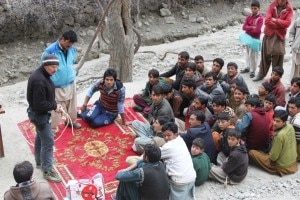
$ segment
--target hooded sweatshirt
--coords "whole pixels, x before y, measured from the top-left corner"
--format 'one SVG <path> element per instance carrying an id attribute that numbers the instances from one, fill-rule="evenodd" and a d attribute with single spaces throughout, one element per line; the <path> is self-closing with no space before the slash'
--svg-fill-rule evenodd
<path id="1" fill-rule="evenodd" d="M 49 186 L 46 182 L 42 182 L 38 183 L 34 181 L 30 182 L 30 183 L 23 186 L 12 186 L 4 195 L 4 200 L 21 200 L 25 199 L 35 200 L 54 200 L 56 199 L 53 194 Z"/>
<path id="2" fill-rule="evenodd" d="M 244 145 L 240 145 L 232 148 L 229 156 L 227 161 L 223 163 L 222 168 L 224 172 L 228 175 L 229 179 L 233 181 L 238 183 L 242 181 L 246 176 L 248 171 L 248 156 L 246 147 Z"/>

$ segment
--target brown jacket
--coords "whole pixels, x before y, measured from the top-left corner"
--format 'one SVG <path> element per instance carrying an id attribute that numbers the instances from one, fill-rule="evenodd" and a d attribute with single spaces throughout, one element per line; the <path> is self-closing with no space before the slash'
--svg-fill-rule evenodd
<path id="1" fill-rule="evenodd" d="M 23 187 L 11 186 L 9 190 L 5 192 L 4 196 L 4 200 L 23 200 L 25 195 L 27 198 L 28 196 L 26 195 L 30 195 L 32 200 L 54 200 L 56 199 L 48 184 L 46 182 L 36 183 L 34 180 L 33 182 Z"/>

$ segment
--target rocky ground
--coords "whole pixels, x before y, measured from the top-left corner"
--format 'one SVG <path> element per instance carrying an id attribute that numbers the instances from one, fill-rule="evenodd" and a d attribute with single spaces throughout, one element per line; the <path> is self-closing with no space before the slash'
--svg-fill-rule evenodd
<path id="1" fill-rule="evenodd" d="M 26 81 L 30 71 L 37 67 L 37 63 L 41 52 L 44 49 L 47 42 L 43 41 L 36 41 L 31 43 L 15 43 L 8 45 L 0 45 L 0 82 L 3 87 L 0 87 L 0 102 L 6 110 L 6 114 L 0 116 L 5 152 L 5 157 L 0 159 L 0 199 L 10 185 L 15 185 L 12 175 L 12 170 L 15 163 L 21 160 L 29 160 L 34 163 L 34 159 L 26 143 L 18 130 L 17 124 L 27 118 L 26 113 L 27 102 L 26 99 Z M 241 69 L 245 67 L 244 54 L 244 47 L 238 43 L 238 37 L 241 32 L 241 24 L 237 19 L 236 22 L 226 28 L 214 29 L 213 28 L 198 36 L 176 41 L 167 40 L 161 45 L 143 46 L 134 57 L 133 83 L 126 83 L 126 96 L 130 97 L 144 87 L 145 81 L 147 78 L 148 69 L 155 68 L 162 72 L 170 68 L 176 61 L 177 55 L 171 52 L 177 52 L 185 50 L 189 52 L 192 58 L 198 54 L 203 55 L 206 61 L 206 66 L 210 68 L 212 59 L 218 57 L 223 57 L 226 63 L 233 61 L 237 63 Z M 253 166 L 249 166 L 249 172 L 245 180 L 240 184 L 236 186 L 226 186 L 210 181 L 195 190 L 197 199 L 290 199 L 298 199 L 300 194 L 300 172 L 293 175 L 282 177 L 273 176 Z M 108 65 L 109 55 L 102 53 L 98 54 L 96 49 L 92 55 L 100 58 L 87 61 L 79 72 L 78 81 L 78 103 L 80 106 L 83 101 L 85 90 L 95 79 L 90 77 L 100 77 Z M 287 52 L 284 64 L 285 72 L 283 78 L 284 85 L 288 85 L 290 78 L 291 57 L 289 47 L 286 46 Z M 77 46 L 82 53 L 85 47 L 83 44 L 87 44 L 83 39 L 93 34 L 94 27 L 87 30 L 82 30 L 79 32 L 81 39 Z M 253 82 L 246 73 L 244 77 L 252 94 L 257 92 L 258 87 L 261 82 Z M 34 175 L 34 179 L 43 181 L 41 172 L 36 170 Z M 178 23 L 172 31 L 184 30 L 184 23 Z M 143 34 L 155 35 L 151 30 Z M 163 60 L 159 59 L 167 52 L 169 52 Z M 153 26 L 141 25 L 146 29 Z M 195 26 L 199 24 L 190 22 Z M 214 19 L 210 17 L 210 22 Z M 160 26 L 160 30 L 165 29 Z M 218 13 L 217 9 L 214 13 Z"/>

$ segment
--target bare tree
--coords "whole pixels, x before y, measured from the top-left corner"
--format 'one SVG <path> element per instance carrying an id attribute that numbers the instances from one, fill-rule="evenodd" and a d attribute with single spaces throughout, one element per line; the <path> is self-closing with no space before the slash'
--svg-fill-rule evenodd
<path id="1" fill-rule="evenodd" d="M 134 53 L 134 33 L 130 15 L 131 4 L 131 0 L 116 0 L 112 5 L 108 13 L 108 17 L 107 22 L 109 34 L 110 48 L 110 59 L 109 66 L 115 69 L 118 74 L 120 79 L 124 82 L 128 82 L 132 81 L 132 64 Z"/>

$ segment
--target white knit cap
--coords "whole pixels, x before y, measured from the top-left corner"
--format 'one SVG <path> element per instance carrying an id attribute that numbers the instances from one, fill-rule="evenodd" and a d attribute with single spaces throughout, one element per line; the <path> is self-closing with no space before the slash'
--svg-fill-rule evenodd
<path id="1" fill-rule="evenodd" d="M 42 62 L 43 67 L 44 66 L 53 65 L 59 65 L 59 61 L 55 55 L 51 54 L 50 54 L 46 56 L 45 56 Z"/>

